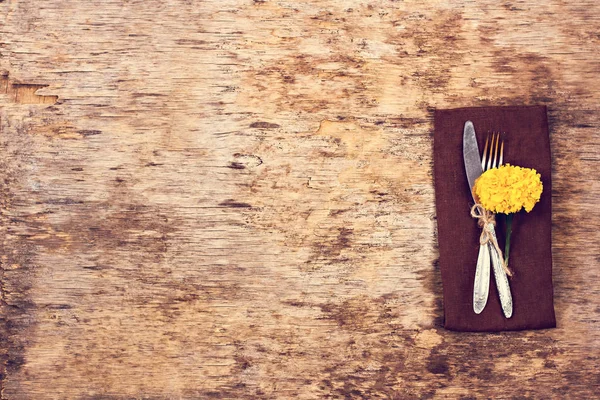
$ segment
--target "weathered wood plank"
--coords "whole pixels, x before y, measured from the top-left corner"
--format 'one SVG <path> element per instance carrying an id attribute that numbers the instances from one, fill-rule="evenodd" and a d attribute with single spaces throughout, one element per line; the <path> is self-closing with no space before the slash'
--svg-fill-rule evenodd
<path id="1" fill-rule="evenodd" d="M 522 2 L 300 1 L 110 1 L 98 2 L 13 0 L 0 3 L 0 83 L 1 319 L 2 399 L 127 398 L 487 398 L 594 398 L 599 392 L 600 311 L 597 204 L 600 197 L 598 165 L 600 5 L 593 1 L 528 3 Z M 553 159 L 553 233 L 555 298 L 559 328 L 546 331 L 493 334 L 459 334 L 442 330 L 441 284 L 438 269 L 432 165 L 432 109 L 495 104 L 547 104 L 550 111 Z"/>

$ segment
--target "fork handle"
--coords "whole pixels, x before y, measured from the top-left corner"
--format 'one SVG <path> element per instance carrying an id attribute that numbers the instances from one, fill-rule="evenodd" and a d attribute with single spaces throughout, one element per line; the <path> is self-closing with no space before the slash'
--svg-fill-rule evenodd
<path id="1" fill-rule="evenodd" d="M 511 318 L 513 311 L 513 305 L 511 292 L 508 278 L 502 264 L 501 256 L 498 252 L 495 247 L 488 243 L 490 253 L 493 267 L 496 284 L 503 312 L 506 318 Z M 495 241 L 496 239 L 496 235 L 492 225 L 490 231 Z"/>

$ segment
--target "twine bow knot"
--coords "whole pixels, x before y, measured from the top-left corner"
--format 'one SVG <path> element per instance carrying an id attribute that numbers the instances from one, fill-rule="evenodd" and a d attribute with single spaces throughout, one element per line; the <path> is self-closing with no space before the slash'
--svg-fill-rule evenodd
<path id="1" fill-rule="evenodd" d="M 500 259 L 502 268 L 508 276 L 512 276 L 512 273 L 508 267 L 504 259 L 503 254 L 499 246 L 494 232 L 494 228 L 496 225 L 495 214 L 490 211 L 485 209 L 481 204 L 475 204 L 471 209 L 471 216 L 478 220 L 478 224 L 482 231 L 480 237 L 480 245 L 484 245 L 491 243 L 494 248 L 497 252 L 498 256 Z"/>

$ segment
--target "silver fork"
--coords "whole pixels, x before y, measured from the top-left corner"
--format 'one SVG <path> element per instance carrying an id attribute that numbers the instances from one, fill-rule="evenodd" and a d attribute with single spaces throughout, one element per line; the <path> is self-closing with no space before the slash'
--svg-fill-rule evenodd
<path id="1" fill-rule="evenodd" d="M 506 318 L 511 318 L 513 309 L 511 292 L 507 276 L 502 265 L 502 260 L 501 256 L 490 242 L 484 245 L 481 245 L 478 257 L 474 287 L 473 300 L 474 311 L 478 314 L 482 312 L 487 302 L 489 292 L 490 270 L 490 257 L 492 264 L 496 283 L 503 311 Z M 482 168 L 484 172 L 490 169 L 503 165 L 504 140 L 500 140 L 500 133 L 494 132 L 486 138 L 482 160 Z M 496 241 L 497 241 L 493 224 L 487 227 Z"/>

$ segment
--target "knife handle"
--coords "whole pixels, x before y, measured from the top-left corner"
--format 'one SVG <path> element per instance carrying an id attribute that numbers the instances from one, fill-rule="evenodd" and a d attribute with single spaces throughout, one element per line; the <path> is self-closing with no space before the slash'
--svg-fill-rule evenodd
<path id="1" fill-rule="evenodd" d="M 489 293 L 490 271 L 490 256 L 488 244 L 480 245 L 480 247 L 477 262 L 474 284 L 473 297 L 473 309 L 476 314 L 480 314 L 485 307 L 487 302 Z"/>
<path id="2" fill-rule="evenodd" d="M 496 283 L 503 312 L 506 318 L 511 318 L 513 311 L 513 303 L 508 278 L 502 264 L 501 256 L 492 244 L 488 243 Z M 492 224 L 490 231 L 495 241 L 496 239 L 496 235 Z"/>

